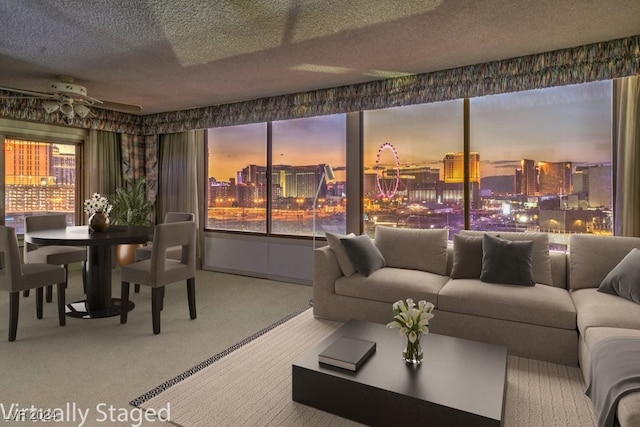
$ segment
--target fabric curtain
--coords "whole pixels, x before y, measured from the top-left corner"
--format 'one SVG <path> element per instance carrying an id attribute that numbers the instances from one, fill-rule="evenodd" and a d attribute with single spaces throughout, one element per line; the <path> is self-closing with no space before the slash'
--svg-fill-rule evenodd
<path id="1" fill-rule="evenodd" d="M 640 119 L 640 76 L 635 76 L 614 80 L 613 142 L 614 178 L 614 220 L 615 234 L 623 236 L 640 237 L 640 167 Z"/>
<path id="2" fill-rule="evenodd" d="M 115 196 L 115 189 L 123 185 L 123 171 L 121 157 L 121 135 L 116 133 L 96 130 L 91 130 L 88 139 L 85 144 L 85 155 L 84 184 L 83 199 L 89 198 L 94 192 L 106 196 L 111 202 Z"/>
<path id="3" fill-rule="evenodd" d="M 167 212 L 193 212 L 199 232 L 198 239 L 198 259 L 202 253 L 203 235 L 200 225 L 199 203 L 202 199 L 201 195 L 204 190 L 204 162 L 204 130 L 200 130 L 174 134 L 161 135 L 159 139 L 158 166 L 158 174 L 157 217 L 161 220 Z"/>

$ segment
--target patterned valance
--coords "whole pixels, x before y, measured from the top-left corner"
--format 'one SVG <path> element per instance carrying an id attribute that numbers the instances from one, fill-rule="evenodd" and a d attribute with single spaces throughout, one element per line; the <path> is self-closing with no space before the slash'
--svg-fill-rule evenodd
<path id="1" fill-rule="evenodd" d="M 433 102 L 580 83 L 630 76 L 640 72 L 640 35 L 628 38 L 539 54 L 434 72 L 327 89 L 183 111 L 150 115 L 144 118 L 144 133 L 166 133 L 213 127 L 315 116 Z"/>
<path id="2" fill-rule="evenodd" d="M 80 127 L 144 135 L 154 135 L 214 127 L 306 117 L 417 104 L 595 81 L 630 76 L 640 73 L 640 35 L 632 37 L 543 53 L 440 71 L 346 86 L 188 110 L 139 116 L 94 109 L 95 117 L 83 120 L 76 117 L 74 125 Z M 56 116 L 44 114 L 38 100 L 4 100 L 0 106 L 0 117 L 5 117 L 56 124 L 64 124 Z"/>

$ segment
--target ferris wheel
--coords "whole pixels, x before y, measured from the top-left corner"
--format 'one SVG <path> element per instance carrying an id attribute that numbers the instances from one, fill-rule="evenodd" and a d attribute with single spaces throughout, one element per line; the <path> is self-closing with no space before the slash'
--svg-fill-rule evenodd
<path id="1" fill-rule="evenodd" d="M 389 143 L 383 143 L 377 152 L 374 170 L 376 171 L 376 182 L 379 193 L 382 197 L 392 198 L 396 195 L 400 181 L 400 165 L 397 152 L 394 146 Z M 383 154 L 386 158 L 389 151 L 395 164 L 395 170 L 392 176 L 389 172 L 393 171 L 393 169 L 383 166 L 380 161 Z"/>

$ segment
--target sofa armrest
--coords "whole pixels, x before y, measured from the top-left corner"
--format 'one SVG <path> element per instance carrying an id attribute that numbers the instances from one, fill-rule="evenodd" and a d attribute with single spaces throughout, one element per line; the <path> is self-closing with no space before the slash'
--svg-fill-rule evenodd
<path id="1" fill-rule="evenodd" d="M 332 249 L 327 245 L 314 250 L 313 281 L 313 300 L 314 316 L 323 317 L 326 315 L 327 309 L 331 296 L 335 294 L 335 281 L 344 275 L 340 268 L 334 253 Z"/>

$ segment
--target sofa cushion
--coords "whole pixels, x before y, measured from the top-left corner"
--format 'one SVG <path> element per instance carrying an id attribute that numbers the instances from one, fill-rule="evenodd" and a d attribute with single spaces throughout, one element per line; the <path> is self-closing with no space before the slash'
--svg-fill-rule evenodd
<path id="1" fill-rule="evenodd" d="M 482 270 L 482 237 L 478 236 L 471 236 L 459 234 L 453 235 L 453 263 L 450 276 L 455 279 L 470 278 L 478 279 Z"/>
<path id="2" fill-rule="evenodd" d="M 349 258 L 340 239 L 345 238 L 350 238 L 355 237 L 355 234 L 353 233 L 346 235 L 330 233 L 331 232 L 325 232 L 326 237 L 330 247 L 334 252 L 339 266 L 345 276 L 350 276 L 356 272 L 356 270 Z"/>
<path id="3" fill-rule="evenodd" d="M 534 242 L 534 246 L 532 263 L 533 269 L 533 280 L 537 283 L 541 283 L 549 285 L 553 285 L 550 257 L 549 254 L 549 239 L 547 233 L 533 232 L 489 232 L 466 230 L 462 230 L 460 234 L 481 236 L 487 234 L 511 241 L 517 241 L 530 240 Z"/>
<path id="4" fill-rule="evenodd" d="M 447 245 L 448 231 L 444 229 L 406 229 L 378 226 L 375 233 L 375 242 L 386 261 L 386 265 L 390 267 L 419 270 L 438 274 L 445 275 L 447 267 Z"/>
<path id="5" fill-rule="evenodd" d="M 584 289 L 572 290 L 570 294 L 577 310 L 577 323 L 580 333 L 584 335 L 586 331 L 589 327 L 613 327 L 635 329 L 640 329 L 640 306 L 631 301 L 612 295 L 600 292 L 595 288 L 586 288 Z"/>
<path id="6" fill-rule="evenodd" d="M 640 248 L 640 238 L 615 236 L 605 236 L 582 234 L 571 234 L 569 241 L 569 288 L 574 290 L 585 288 L 597 288 L 612 269 L 634 248 Z"/>
<path id="7" fill-rule="evenodd" d="M 482 262 L 482 270 L 480 276 L 480 280 L 484 282 L 531 286 L 534 285 L 532 267 L 533 241 L 511 241 L 484 234 L 482 242 L 482 249 L 483 253 Z"/>
<path id="8" fill-rule="evenodd" d="M 335 293 L 341 295 L 370 300 L 388 302 L 390 319 L 392 318 L 392 304 L 400 299 L 413 298 L 415 302 L 423 299 L 430 302 L 437 306 L 437 294 L 450 277 L 416 270 L 385 267 L 376 271 L 366 278 L 360 274 L 355 274 L 350 277 L 342 277 L 335 281 Z"/>
<path id="9" fill-rule="evenodd" d="M 503 284 L 484 283 L 476 279 L 453 279 L 446 283 L 438 295 L 438 310 L 531 324 L 568 329 L 576 329 L 576 311 L 571 299 L 567 290 L 546 285 L 538 284 L 531 286 L 518 286 Z"/>
<path id="10" fill-rule="evenodd" d="M 350 238 L 344 238 L 340 239 L 348 256 L 356 271 L 365 276 L 368 276 L 376 270 L 385 266 L 385 259 L 371 239 L 368 235 L 362 235 Z"/>
<path id="11" fill-rule="evenodd" d="M 599 291 L 619 296 L 634 302 L 640 304 L 640 250 L 634 247 L 614 269 L 610 271 L 598 288 Z"/>

